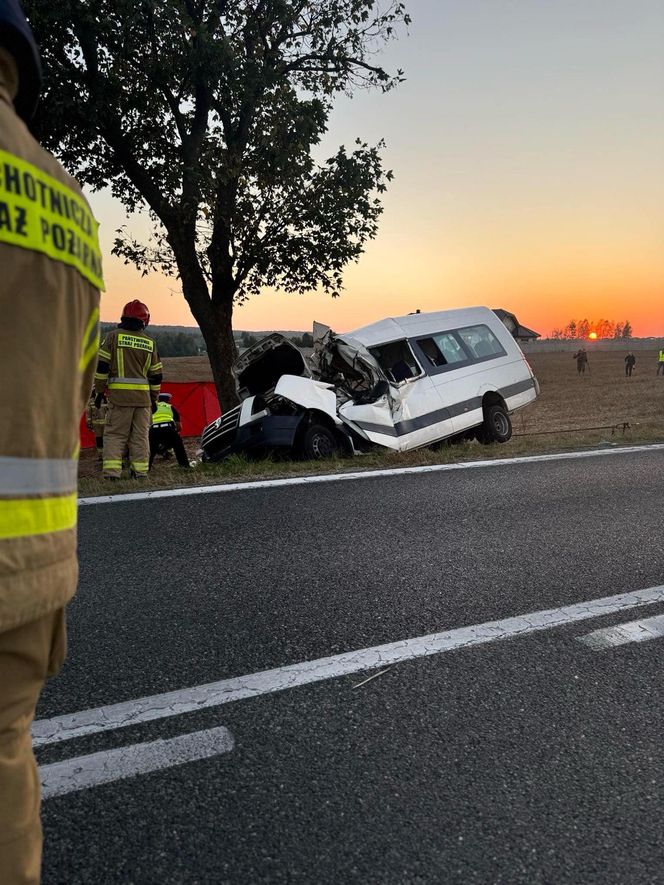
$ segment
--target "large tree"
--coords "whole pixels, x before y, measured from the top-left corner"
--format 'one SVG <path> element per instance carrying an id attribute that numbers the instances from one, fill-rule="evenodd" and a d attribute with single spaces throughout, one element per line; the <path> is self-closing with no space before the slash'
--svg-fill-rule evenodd
<path id="1" fill-rule="evenodd" d="M 342 146 L 328 161 L 316 163 L 312 153 L 325 131 L 334 96 L 368 86 L 388 91 L 400 80 L 401 71 L 389 74 L 377 63 L 376 52 L 409 20 L 402 3 L 387 0 L 57 0 L 23 0 L 40 45 L 46 76 L 45 91 L 34 126 L 39 137 L 82 182 L 94 189 L 109 187 L 130 213 L 147 207 L 154 229 L 148 241 L 137 241 L 126 226 L 118 232 L 113 251 L 146 273 L 153 269 L 180 277 L 183 293 L 204 336 L 222 408 L 236 401 L 230 370 L 235 350 L 232 332 L 233 307 L 266 286 L 301 293 L 318 287 L 336 296 L 345 266 L 360 255 L 367 240 L 375 236 L 381 208 L 379 198 L 392 174 L 383 167 L 378 146 L 357 141 L 350 151 Z"/>

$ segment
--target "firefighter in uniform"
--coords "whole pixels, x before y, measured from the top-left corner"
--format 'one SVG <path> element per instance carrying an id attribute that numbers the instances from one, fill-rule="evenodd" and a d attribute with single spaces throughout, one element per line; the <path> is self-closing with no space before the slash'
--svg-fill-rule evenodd
<path id="1" fill-rule="evenodd" d="M 149 437 L 150 445 L 150 457 L 149 464 L 151 469 L 155 456 L 159 453 L 173 449 L 180 467 L 189 468 L 190 463 L 180 435 L 181 427 L 180 415 L 170 401 L 172 396 L 169 392 L 160 393 L 156 410 L 152 415 L 152 424 Z"/>
<path id="2" fill-rule="evenodd" d="M 121 477 L 123 454 L 128 447 L 131 473 L 134 477 L 146 477 L 149 469 L 149 431 L 152 412 L 156 410 L 162 377 L 162 366 L 158 356 L 156 344 L 144 331 L 150 320 L 149 309 L 142 302 L 135 300 L 125 305 L 119 326 L 108 333 L 100 347 L 95 382 L 98 404 L 107 388 L 108 405 L 104 435 L 103 458 L 103 476 L 114 479 Z"/>
<path id="3" fill-rule="evenodd" d="M 91 388 L 98 345 L 99 291 L 102 285 L 97 225 L 76 181 L 33 138 L 26 125 L 37 100 L 41 83 L 39 56 L 34 39 L 17 0 L 0 0 L 0 307 L 0 375 L 3 379 L 0 398 L 0 878 L 2 885 L 39 883 L 41 861 L 40 786 L 32 749 L 30 727 L 44 680 L 58 671 L 66 655 L 65 608 L 76 589 L 77 464 L 80 418 Z"/>

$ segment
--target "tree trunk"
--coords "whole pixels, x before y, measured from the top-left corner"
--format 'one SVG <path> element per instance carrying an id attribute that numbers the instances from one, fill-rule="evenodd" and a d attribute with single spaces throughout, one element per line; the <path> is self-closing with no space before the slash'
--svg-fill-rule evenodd
<path id="1" fill-rule="evenodd" d="M 231 367 L 237 355 L 232 328 L 232 299 L 229 304 L 209 303 L 209 315 L 203 323 L 198 322 L 207 346 L 208 355 L 222 412 L 226 411 L 238 403 L 235 381 L 231 371 Z"/>
<path id="2" fill-rule="evenodd" d="M 182 245 L 175 237 L 170 240 L 176 259 L 182 282 L 183 292 L 205 341 L 219 402 L 223 413 L 238 403 L 238 399 L 231 367 L 236 357 L 236 349 L 232 331 L 233 291 L 216 292 L 214 302 L 210 297 L 207 284 L 197 260 L 187 248 L 177 249 Z"/>

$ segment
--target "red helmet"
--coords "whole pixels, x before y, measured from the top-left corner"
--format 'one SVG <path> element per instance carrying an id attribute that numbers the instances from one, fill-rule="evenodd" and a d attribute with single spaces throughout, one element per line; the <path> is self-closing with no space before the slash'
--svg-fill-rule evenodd
<path id="1" fill-rule="evenodd" d="M 140 320 L 145 326 L 148 326 L 150 319 L 150 313 L 148 308 L 145 304 L 138 300 L 133 300 L 125 305 L 122 312 L 122 318 L 132 318 Z"/>

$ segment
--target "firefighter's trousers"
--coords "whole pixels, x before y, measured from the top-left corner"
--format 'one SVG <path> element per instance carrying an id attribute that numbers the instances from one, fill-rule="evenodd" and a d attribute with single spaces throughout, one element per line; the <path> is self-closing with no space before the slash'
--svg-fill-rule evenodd
<path id="1" fill-rule="evenodd" d="M 128 449 L 131 470 L 137 476 L 147 476 L 149 464 L 149 430 L 151 422 L 151 407 L 138 407 L 118 406 L 109 402 L 106 418 L 103 445 L 103 476 L 108 477 L 121 477 L 123 457 Z"/>
<path id="2" fill-rule="evenodd" d="M 64 608 L 15 629 L 0 633 L 0 882 L 5 885 L 38 885 L 40 878 L 42 835 L 39 811 L 40 801 L 39 775 L 33 753 L 30 729 L 38 699 L 46 678 L 56 674 L 64 661 L 66 650 L 66 633 Z"/>

